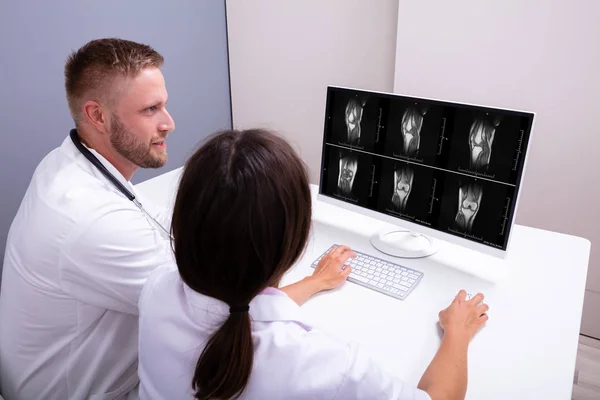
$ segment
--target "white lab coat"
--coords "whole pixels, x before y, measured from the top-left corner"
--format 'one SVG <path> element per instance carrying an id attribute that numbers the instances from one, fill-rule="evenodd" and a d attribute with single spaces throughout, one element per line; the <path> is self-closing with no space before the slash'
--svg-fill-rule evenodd
<path id="1" fill-rule="evenodd" d="M 45 157 L 36 169 L 23 200 L 9 231 L 3 268 L 2 288 L 0 294 L 0 387 L 5 400 L 32 399 L 116 399 L 128 395 L 137 397 L 137 370 L 138 300 L 143 285 L 153 268 L 173 261 L 168 241 L 140 210 L 114 187 L 77 149 L 68 136 L 61 146 Z M 105 159 L 96 152 L 92 151 L 115 177 L 135 193 L 134 187 Z M 141 199 L 145 209 L 151 213 L 158 213 L 147 200 Z M 167 227 L 169 220 L 157 214 Z"/>
<path id="2" fill-rule="evenodd" d="M 354 344 L 343 342 L 313 327 L 303 314 L 302 309 L 282 291 L 269 287 L 250 302 L 251 331 L 255 347 L 253 368 L 248 385 L 240 399 L 274 400 L 279 399 L 402 400 L 431 400 L 428 394 L 386 374 L 366 353 Z M 229 307 L 221 301 L 196 293 L 183 283 L 176 269 L 171 266 L 155 270 L 148 280 L 140 298 L 140 324 L 139 353 L 140 399 L 164 400 L 173 399 L 193 399 L 191 382 L 198 358 L 208 338 L 229 314 Z"/>

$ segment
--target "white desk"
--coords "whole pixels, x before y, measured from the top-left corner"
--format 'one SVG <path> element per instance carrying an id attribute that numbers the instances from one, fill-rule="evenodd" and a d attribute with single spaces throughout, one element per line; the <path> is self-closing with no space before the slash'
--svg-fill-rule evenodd
<path id="1" fill-rule="evenodd" d="M 400 301 L 349 282 L 334 291 L 317 295 L 302 307 L 321 328 L 343 338 L 361 343 L 392 373 L 409 383 L 416 384 L 439 346 L 438 311 L 447 306 L 460 288 L 483 292 L 490 307 L 488 323 L 471 342 L 469 357 L 469 382 L 467 399 L 480 400 L 568 400 L 571 396 L 590 247 L 590 243 L 585 239 L 519 226 L 514 227 L 510 258 L 501 263 L 474 252 L 443 243 L 439 252 L 432 257 L 415 260 L 402 260 L 380 253 L 368 242 L 371 234 L 390 225 L 317 201 L 316 196 L 317 187 L 313 186 L 314 224 L 309 244 L 303 257 L 285 277 L 284 284 L 296 281 L 313 272 L 309 264 L 333 243 L 345 244 L 355 249 L 422 271 L 425 277 L 405 301 Z M 138 189 L 148 197 L 162 204 L 170 202 L 181 170 L 176 170 L 138 185 Z M 458 268 L 448 266 L 450 259 L 458 260 Z M 492 275 L 484 272 L 492 268 Z"/>

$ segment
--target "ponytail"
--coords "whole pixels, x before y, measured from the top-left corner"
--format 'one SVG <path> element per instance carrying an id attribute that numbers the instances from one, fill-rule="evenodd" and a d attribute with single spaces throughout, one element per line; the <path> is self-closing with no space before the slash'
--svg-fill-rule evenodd
<path id="1" fill-rule="evenodd" d="M 228 399 L 236 397 L 244 390 L 249 380 L 252 368 L 254 349 L 251 333 L 250 319 L 248 312 L 233 312 L 219 329 L 213 335 L 208 341 L 198 360 L 192 383 L 192 387 L 195 392 L 195 398 L 200 400 L 215 399 Z"/>
<path id="2" fill-rule="evenodd" d="M 171 223 L 173 251 L 182 281 L 196 293 L 219 300 L 231 307 L 230 314 L 224 322 L 208 340 L 198 359 L 193 377 L 188 385 L 196 399 L 226 399 L 237 398 L 244 392 L 250 380 L 253 367 L 254 349 L 248 305 L 265 287 L 273 286 L 299 258 L 308 240 L 311 222 L 311 196 L 306 166 L 290 145 L 280 135 L 263 130 L 234 131 L 228 130 L 215 135 L 207 141 L 187 161 L 178 187 Z"/>

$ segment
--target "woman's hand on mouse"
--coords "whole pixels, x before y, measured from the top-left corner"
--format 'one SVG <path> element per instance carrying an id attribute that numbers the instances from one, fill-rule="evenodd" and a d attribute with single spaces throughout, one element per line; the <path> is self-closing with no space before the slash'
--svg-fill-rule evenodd
<path id="1" fill-rule="evenodd" d="M 469 343 L 477 331 L 481 328 L 488 318 L 487 313 L 489 307 L 485 304 L 481 304 L 484 298 L 483 294 L 479 293 L 471 299 L 467 300 L 465 291 L 461 290 L 448 307 L 439 313 L 440 323 L 445 333 L 439 348 L 430 364 L 421 378 L 417 387 L 428 393 L 432 399 L 450 398 L 455 399 L 464 399 L 467 387 L 467 364 Z"/>
<path id="2" fill-rule="evenodd" d="M 466 292 L 462 289 L 448 307 L 439 313 L 440 324 L 444 330 L 446 335 L 464 339 L 470 341 L 488 319 L 488 315 L 486 313 L 489 309 L 488 305 L 482 303 L 484 295 L 479 293 L 470 300 L 466 300 Z"/>
<path id="3" fill-rule="evenodd" d="M 345 281 L 352 270 L 351 266 L 347 264 L 348 259 L 358 256 L 347 246 L 342 246 L 338 246 L 322 257 L 311 277 L 319 282 L 320 290 L 328 290 L 333 289 L 339 286 Z"/>

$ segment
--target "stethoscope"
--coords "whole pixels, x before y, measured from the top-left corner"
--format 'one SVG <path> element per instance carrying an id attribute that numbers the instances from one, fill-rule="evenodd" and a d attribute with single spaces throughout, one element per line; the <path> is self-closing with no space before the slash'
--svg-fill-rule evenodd
<path id="1" fill-rule="evenodd" d="M 170 232 L 150 214 L 146 211 L 141 203 L 137 200 L 135 195 L 125 187 L 122 183 L 117 180 L 97 158 L 81 143 L 76 129 L 72 129 L 70 132 L 70 137 L 76 147 L 84 156 L 93 165 L 124 195 L 138 207 L 149 219 L 153 221 L 162 232 L 166 238 L 171 238 Z"/>

